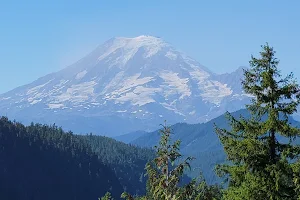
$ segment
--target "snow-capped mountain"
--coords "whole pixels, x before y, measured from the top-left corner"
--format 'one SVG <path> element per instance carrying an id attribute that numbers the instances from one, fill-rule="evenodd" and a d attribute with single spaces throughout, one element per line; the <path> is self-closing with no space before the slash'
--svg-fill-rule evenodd
<path id="1" fill-rule="evenodd" d="M 44 123 L 55 123 L 73 131 L 95 132 L 101 134 L 120 134 L 141 129 L 146 130 L 156 129 L 158 124 L 162 123 L 165 118 L 170 123 L 180 122 L 197 123 L 206 121 L 218 116 L 227 110 L 234 111 L 242 108 L 249 99 L 242 91 L 240 81 L 242 74 L 241 68 L 232 73 L 220 75 L 214 73 L 161 39 L 150 36 L 141 36 L 133 38 L 126 38 L 120 37 L 111 39 L 98 47 L 91 53 L 74 64 L 58 72 L 47 75 L 27 85 L 15 89 L 0 96 L 0 114 L 7 115 L 23 122 L 37 121 Z"/>

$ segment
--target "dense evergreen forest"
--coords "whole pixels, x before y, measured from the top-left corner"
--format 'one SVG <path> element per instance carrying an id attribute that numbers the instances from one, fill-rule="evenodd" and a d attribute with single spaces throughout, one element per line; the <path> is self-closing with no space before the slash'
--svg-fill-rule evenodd
<path id="1" fill-rule="evenodd" d="M 141 194 L 145 192 L 145 184 L 141 184 L 144 167 L 148 160 L 154 156 L 152 151 L 127 145 L 108 138 L 90 135 L 84 136 L 79 136 L 75 135 L 70 132 L 66 132 L 54 125 L 50 126 L 38 124 L 33 124 L 26 126 L 16 122 L 9 121 L 5 116 L 0 119 L 0 199 L 20 199 L 27 200 L 42 199 L 57 200 L 61 199 L 65 200 L 70 199 L 96 199 L 107 191 L 112 191 L 117 199 L 123 191 Z"/>
<path id="2" fill-rule="evenodd" d="M 101 162 L 107 165 L 114 171 L 123 187 L 124 191 L 130 191 L 134 194 L 145 194 L 146 190 L 145 184 L 146 182 L 144 169 L 147 162 L 154 158 L 155 155 L 153 151 L 149 149 L 136 147 L 136 146 L 126 144 L 107 137 L 98 136 L 92 135 L 87 135 L 85 136 L 77 136 L 85 141 L 90 145 L 92 150 L 98 157 Z"/>

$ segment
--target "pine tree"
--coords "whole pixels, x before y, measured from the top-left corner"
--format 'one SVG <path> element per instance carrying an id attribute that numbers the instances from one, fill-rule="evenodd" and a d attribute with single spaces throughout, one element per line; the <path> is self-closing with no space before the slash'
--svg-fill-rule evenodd
<path id="1" fill-rule="evenodd" d="M 186 168 L 190 168 L 189 162 L 194 159 L 192 157 L 188 157 L 183 160 L 183 162 L 179 162 L 179 160 L 182 156 L 179 151 L 180 141 L 176 141 L 172 144 L 170 140 L 171 133 L 171 129 L 168 125 L 164 125 L 161 131 L 161 139 L 159 145 L 155 147 L 157 157 L 151 162 L 146 165 L 147 175 L 148 179 L 147 184 L 147 192 L 146 196 L 140 197 L 135 197 L 127 193 L 122 193 L 122 198 L 129 200 L 210 200 L 217 199 L 220 195 L 220 191 L 218 187 L 212 186 L 208 186 L 203 178 L 194 179 L 184 186 L 180 186 L 180 180 L 184 175 L 184 171 Z"/>
<path id="2" fill-rule="evenodd" d="M 112 194 L 108 192 L 105 194 L 106 195 L 101 198 L 98 199 L 100 200 L 114 200 L 111 195 Z"/>
<path id="3" fill-rule="evenodd" d="M 251 115 L 250 120 L 243 117 L 235 118 L 227 112 L 228 118 L 231 126 L 231 130 L 223 129 L 216 127 L 216 131 L 224 147 L 228 160 L 227 164 L 217 166 L 217 172 L 228 179 L 228 188 L 224 193 L 224 199 L 236 200 L 237 199 L 263 200 L 268 199 L 274 200 L 295 199 L 299 196 L 299 182 L 298 184 L 299 166 L 298 159 L 300 151 L 299 145 L 295 145 L 295 139 L 300 136 L 300 130 L 289 123 L 289 116 L 296 112 L 299 102 L 299 87 L 293 78 L 293 73 L 284 78 L 282 77 L 278 68 L 279 61 L 275 57 L 275 51 L 267 44 L 262 47 L 262 51 L 259 58 L 252 57 L 250 64 L 250 69 L 244 71 L 244 79 L 242 83 L 245 92 L 253 97 L 251 104 L 246 106 Z"/>

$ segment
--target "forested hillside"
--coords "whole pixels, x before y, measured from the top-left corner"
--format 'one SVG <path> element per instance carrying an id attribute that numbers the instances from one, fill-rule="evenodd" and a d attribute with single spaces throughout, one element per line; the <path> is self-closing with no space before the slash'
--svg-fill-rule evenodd
<path id="1" fill-rule="evenodd" d="M 216 175 L 214 170 L 216 164 L 224 162 L 226 158 L 223 148 L 219 139 L 214 130 L 214 124 L 224 128 L 230 128 L 224 115 L 223 115 L 206 123 L 196 124 L 192 124 L 180 123 L 170 126 L 173 133 L 172 138 L 171 138 L 173 142 L 177 140 L 181 141 L 180 147 L 183 155 L 189 155 L 198 158 L 191 163 L 192 170 L 186 172 L 192 177 L 197 177 L 201 171 L 205 177 L 207 182 L 211 184 L 220 183 L 221 179 Z M 160 136 L 159 130 L 155 131 L 156 132 L 147 133 L 136 139 L 131 142 L 132 144 L 137 145 L 143 147 L 153 147 L 159 142 Z M 237 117 L 242 116 L 246 117 L 250 114 L 245 110 L 240 110 L 232 114 Z"/>
<path id="2" fill-rule="evenodd" d="M 86 136 L 79 136 L 75 135 L 70 132 L 66 132 L 54 125 L 50 126 L 38 124 L 32 124 L 27 127 L 19 123 L 10 121 L 5 117 L 1 117 L 0 123 L 0 199 L 21 199 L 25 200 L 42 199 L 57 200 L 61 199 L 65 200 L 72 199 L 96 199 L 107 191 L 113 191 L 116 198 L 120 197 L 121 192 L 125 190 L 134 194 L 137 192 L 143 193 L 145 190 L 145 184 L 138 184 L 145 165 L 151 156 L 152 151 L 134 147 L 118 142 L 112 139 L 90 135 Z"/>
<path id="3" fill-rule="evenodd" d="M 85 136 L 78 136 L 88 142 L 91 147 L 92 151 L 97 154 L 99 159 L 104 163 L 108 165 L 116 174 L 119 180 L 123 187 L 124 191 L 129 191 L 134 194 L 143 194 L 146 192 L 145 183 L 146 183 L 144 173 L 145 175 L 145 167 L 147 163 L 150 159 L 153 159 L 155 155 L 153 150 L 138 147 L 126 144 L 107 137 L 91 135 L 87 135 Z"/>
<path id="4" fill-rule="evenodd" d="M 203 172 L 207 182 L 211 184 L 217 183 L 221 183 L 222 180 L 216 175 L 215 170 L 215 165 L 222 163 L 226 160 L 226 156 L 222 145 L 217 135 L 216 136 L 214 125 L 216 125 L 219 127 L 229 129 L 230 127 L 227 120 L 225 115 L 222 115 L 206 123 L 197 124 L 193 124 L 179 123 L 171 126 L 172 132 L 174 133 L 172 136 L 172 141 L 179 140 L 181 141 L 181 150 L 184 155 L 190 155 L 198 159 L 191 163 L 192 169 L 191 171 L 187 171 L 189 176 L 193 177 L 197 177 L 199 174 L 199 172 Z M 159 142 L 160 136 L 159 130 L 153 132 L 144 134 L 140 137 L 130 142 L 133 144 L 142 147 L 146 147 L 150 148 L 155 146 Z M 246 109 L 242 109 L 231 114 L 239 120 L 241 116 L 247 119 L 250 117 L 250 113 Z M 289 123 L 296 127 L 300 127 L 300 123 L 296 121 L 291 117 L 289 117 Z M 278 136 L 278 140 L 288 142 L 286 138 Z M 299 137 L 294 142 L 300 144 Z M 262 121 L 266 120 L 267 116 L 263 116 Z M 126 142 L 125 134 L 122 139 Z M 131 136 L 129 133 L 129 139 Z"/>

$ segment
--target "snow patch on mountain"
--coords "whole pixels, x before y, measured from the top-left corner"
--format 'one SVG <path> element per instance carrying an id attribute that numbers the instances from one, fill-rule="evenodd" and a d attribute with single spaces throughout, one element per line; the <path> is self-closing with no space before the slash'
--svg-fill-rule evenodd
<path id="1" fill-rule="evenodd" d="M 45 83 L 31 88 L 27 91 L 26 95 L 28 95 L 37 94 L 37 93 L 40 89 L 44 87 L 52 81 L 53 80 L 49 80 L 49 81 Z"/>
<path id="2" fill-rule="evenodd" d="M 219 105 L 221 101 L 223 98 L 232 94 L 232 90 L 229 88 L 228 88 L 226 84 L 223 84 L 217 81 L 209 81 L 202 85 L 203 91 L 203 92 L 201 95 L 204 99 L 213 103 Z"/>
<path id="3" fill-rule="evenodd" d="M 176 60 L 178 56 L 178 55 L 172 52 L 173 51 L 168 51 L 165 55 L 166 57 L 172 60 Z"/>
<path id="4" fill-rule="evenodd" d="M 205 71 L 200 69 L 196 66 L 191 64 L 190 66 L 192 67 L 193 71 L 191 71 L 189 72 L 192 78 L 197 81 L 199 88 L 200 90 L 202 87 L 203 81 L 204 83 L 206 79 L 207 80 L 210 76 L 210 74 L 206 72 Z"/>
<path id="5" fill-rule="evenodd" d="M 189 78 L 180 78 L 178 74 L 179 73 L 167 72 L 165 71 L 160 74 L 160 77 L 164 80 L 165 84 L 166 85 L 162 85 L 163 88 L 169 87 L 165 91 L 166 96 L 164 97 L 168 98 L 168 96 L 176 94 L 180 94 L 179 100 L 180 99 L 184 99 L 182 98 L 191 96 L 191 92 L 189 88 L 188 81 L 189 83 Z"/>
<path id="6" fill-rule="evenodd" d="M 122 113 L 126 113 L 128 111 L 126 110 L 119 110 L 115 112 Z"/>
<path id="7" fill-rule="evenodd" d="M 55 100 L 53 101 L 59 103 L 67 101 L 74 103 L 75 105 L 79 103 L 84 102 L 90 98 L 94 96 L 94 86 L 97 85 L 97 82 L 93 81 L 88 81 L 90 82 L 85 82 L 78 84 L 73 85 L 66 90 L 66 91 L 55 97 L 54 98 Z"/>
<path id="8" fill-rule="evenodd" d="M 10 97 L 2 97 L 4 98 L 0 98 L 0 101 L 8 100 L 12 98 Z"/>
<path id="9" fill-rule="evenodd" d="M 131 102 L 132 105 L 135 105 L 142 106 L 149 103 L 155 102 L 155 101 L 152 97 L 155 93 L 161 91 L 161 89 L 159 88 L 147 88 L 142 86 L 138 86 L 131 92 L 129 92 L 119 97 L 115 98 L 114 99 L 116 103 L 120 103 Z"/>
<path id="10" fill-rule="evenodd" d="M 85 71 L 80 72 L 76 75 L 75 79 L 79 80 L 83 78 L 87 73 L 87 70 L 83 70 Z"/>
<path id="11" fill-rule="evenodd" d="M 64 107 L 64 104 L 47 104 L 49 109 L 58 109 Z"/>
<path id="12" fill-rule="evenodd" d="M 141 106 L 150 103 L 155 102 L 155 101 L 152 97 L 155 93 L 160 91 L 162 89 L 158 88 L 147 88 L 142 86 L 138 86 L 132 91 L 118 97 L 113 98 L 115 101 L 115 103 L 122 103 L 129 102 L 133 105 L 136 105 Z"/>
<path id="13" fill-rule="evenodd" d="M 39 100 L 33 100 L 29 103 L 32 105 L 36 104 L 42 101 L 42 99 L 37 99 Z"/>
<path id="14" fill-rule="evenodd" d="M 125 65 L 137 52 L 142 46 L 145 49 L 144 58 L 149 58 L 156 54 L 157 53 L 164 47 L 168 45 L 167 43 L 166 43 L 162 40 L 161 39 L 150 36 L 138 36 L 140 37 L 132 38 L 128 38 L 118 37 L 113 40 L 113 44 L 109 47 L 105 53 L 101 55 L 98 59 L 100 61 L 115 53 L 119 50 L 121 51 L 121 56 L 117 57 L 119 58 L 114 58 L 115 61 L 117 61 L 123 65 Z M 112 64 L 115 65 L 116 63 Z"/>
<path id="15" fill-rule="evenodd" d="M 106 93 L 104 98 L 102 99 L 109 100 L 114 100 L 116 104 L 117 103 L 121 103 L 122 104 L 126 102 L 131 102 L 133 106 L 134 105 L 138 105 L 141 106 L 155 101 L 152 97 L 155 93 L 161 91 L 161 89 L 159 88 L 145 87 L 144 85 L 150 82 L 156 80 L 152 77 L 140 77 L 141 75 L 142 74 L 138 73 L 123 80 L 121 79 L 125 73 L 121 72 L 117 74 L 117 75 L 104 89 L 104 91 L 107 91 L 112 90 L 112 92 L 108 92 Z"/>
<path id="16" fill-rule="evenodd" d="M 158 92 L 162 89 L 158 88 L 154 88 L 142 86 L 145 84 L 155 80 L 153 77 L 139 77 L 142 75 L 139 73 L 122 80 L 119 78 L 123 76 L 123 73 L 118 73 L 118 74 L 104 89 L 104 91 L 115 89 L 111 92 L 106 93 L 104 98 L 102 99 L 109 100 L 114 100 L 116 104 L 117 103 L 121 103 L 130 102 L 134 105 L 140 105 L 138 106 L 144 105 L 148 103 L 155 102 L 153 98 L 151 96 L 155 94 L 155 92 Z"/>
<path id="17" fill-rule="evenodd" d="M 146 77 L 140 78 L 141 73 L 129 77 L 124 80 L 123 81 L 120 85 L 124 86 L 123 87 L 119 89 L 112 92 L 111 94 L 114 95 L 120 95 L 132 89 L 137 86 L 145 84 L 153 80 L 153 77 Z"/>

